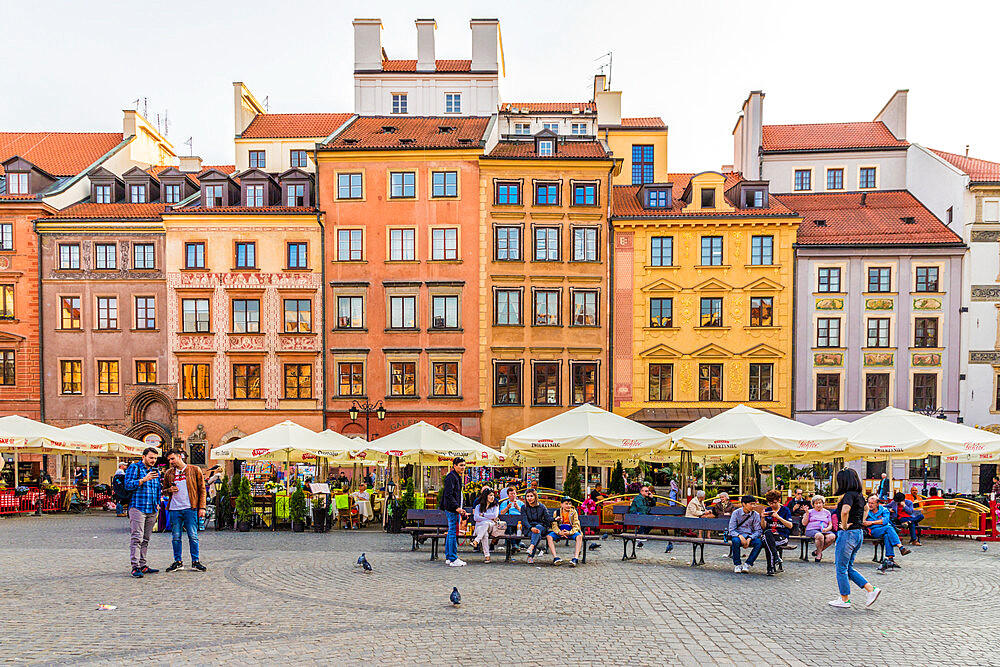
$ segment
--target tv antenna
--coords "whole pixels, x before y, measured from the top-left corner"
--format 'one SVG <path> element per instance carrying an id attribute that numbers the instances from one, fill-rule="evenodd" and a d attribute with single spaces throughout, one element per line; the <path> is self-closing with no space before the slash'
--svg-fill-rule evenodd
<path id="1" fill-rule="evenodd" d="M 269 113 L 269 96 L 265 96 L 263 103 L 265 107 L 265 113 Z"/>
<path id="2" fill-rule="evenodd" d="M 606 77 L 607 75 L 607 85 L 610 90 L 613 56 L 613 52 L 609 51 L 595 59 L 595 62 L 605 60 L 607 60 L 600 65 L 600 74 L 605 74 L 605 68 L 607 68 Z"/>
<path id="3" fill-rule="evenodd" d="M 187 140 L 183 142 L 183 145 L 187 146 L 189 149 L 189 156 L 193 156 L 193 136 L 189 136 Z"/>
<path id="4" fill-rule="evenodd" d="M 144 118 L 148 115 L 148 97 L 138 97 L 133 103 L 136 111 L 138 111 L 141 103 L 142 109 L 142 114 Z"/>

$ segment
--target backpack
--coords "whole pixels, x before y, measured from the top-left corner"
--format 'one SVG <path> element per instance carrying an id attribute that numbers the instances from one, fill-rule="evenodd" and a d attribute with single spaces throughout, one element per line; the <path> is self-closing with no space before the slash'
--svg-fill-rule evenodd
<path id="1" fill-rule="evenodd" d="M 134 491 L 130 491 L 126 489 L 124 484 L 125 480 L 125 474 L 120 475 L 116 474 L 112 476 L 112 481 L 111 485 L 113 497 L 123 505 L 128 505 L 132 498 Z"/>

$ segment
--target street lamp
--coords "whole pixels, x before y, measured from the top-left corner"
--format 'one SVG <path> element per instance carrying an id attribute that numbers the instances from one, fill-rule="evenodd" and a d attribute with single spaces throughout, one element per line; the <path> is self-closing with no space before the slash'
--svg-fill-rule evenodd
<path id="1" fill-rule="evenodd" d="M 373 413 L 379 421 L 384 420 L 387 412 L 381 400 L 374 404 L 366 400 L 364 403 L 360 403 L 355 399 L 347 412 L 352 422 L 357 422 L 359 416 L 363 414 L 365 418 L 366 440 L 370 440 L 370 420 Z"/>
<path id="2" fill-rule="evenodd" d="M 928 406 L 924 408 L 916 411 L 917 413 L 942 420 L 946 420 L 947 417 L 943 408 L 936 408 Z M 926 497 L 928 488 L 927 483 L 928 472 L 929 470 L 928 457 L 925 456 L 923 460 L 923 495 Z"/>

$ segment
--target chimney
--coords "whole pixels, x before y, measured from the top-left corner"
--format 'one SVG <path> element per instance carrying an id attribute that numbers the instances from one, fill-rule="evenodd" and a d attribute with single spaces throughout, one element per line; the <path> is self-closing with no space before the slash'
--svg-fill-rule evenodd
<path id="1" fill-rule="evenodd" d="M 760 150 L 762 145 L 762 108 L 764 93 L 758 90 L 750 93 L 743 106 L 742 130 L 743 134 L 743 148 L 742 152 L 743 164 L 739 165 L 746 180 L 761 180 Z"/>
<path id="2" fill-rule="evenodd" d="M 896 139 L 906 141 L 906 125 L 907 99 L 908 89 L 900 89 L 895 92 L 890 99 L 875 118 L 874 120 L 883 122 Z"/>
<path id="3" fill-rule="evenodd" d="M 597 74 L 594 78 L 594 86 L 592 100 L 596 101 L 598 93 L 603 92 L 607 90 L 607 79 L 606 75 L 602 74 Z"/>
<path id="4" fill-rule="evenodd" d="M 499 68 L 498 61 L 498 46 L 499 24 L 498 19 L 473 19 L 469 21 L 472 34 L 472 53 L 471 72 L 497 72 Z"/>
<path id="5" fill-rule="evenodd" d="M 255 97 L 249 89 L 241 82 L 233 82 L 234 92 L 234 126 L 236 136 L 241 135 L 257 116 L 265 113 L 265 108 Z"/>
<path id="6" fill-rule="evenodd" d="M 861 207 L 865 207 L 866 205 L 867 192 L 863 192 L 861 196 L 860 205 Z"/>
<path id="7" fill-rule="evenodd" d="M 202 159 L 198 156 L 179 156 L 179 170 L 186 173 L 196 174 L 201 172 L 202 168 Z"/>
<path id="8" fill-rule="evenodd" d="M 435 50 L 435 39 L 434 32 L 436 28 L 436 21 L 433 19 L 417 19 L 415 23 L 417 31 L 417 55 L 416 72 L 434 72 L 436 69 Z"/>
<path id="9" fill-rule="evenodd" d="M 381 20 L 376 18 L 358 19 L 353 20 L 354 32 L 355 62 L 354 71 L 378 71 L 382 70 Z"/>

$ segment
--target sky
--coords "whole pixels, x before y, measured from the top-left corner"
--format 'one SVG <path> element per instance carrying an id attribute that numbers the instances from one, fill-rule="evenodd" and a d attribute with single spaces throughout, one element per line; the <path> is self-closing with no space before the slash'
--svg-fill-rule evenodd
<path id="1" fill-rule="evenodd" d="M 611 86 L 622 91 L 623 116 L 661 116 L 670 128 L 668 168 L 672 172 L 712 170 L 732 162 L 732 129 L 749 90 L 764 90 L 764 124 L 872 120 L 896 89 L 909 88 L 907 140 L 940 149 L 1000 161 L 1000 137 L 994 123 L 1000 92 L 992 77 L 1000 3 L 868 0 L 864 2 L 698 1 L 538 3 L 512 0 L 502 3 L 305 0 L 128 2 L 52 0 L 4 3 L 0 31 L 7 66 L 0 94 L 0 131 L 119 131 L 123 110 L 145 97 L 150 120 L 169 118 L 168 136 L 181 155 L 190 153 L 185 143 L 191 136 L 194 152 L 210 164 L 233 162 L 233 81 L 243 81 L 274 112 L 353 112 L 353 17 L 380 17 L 384 26 L 382 42 L 390 58 L 416 58 L 415 18 L 435 18 L 437 58 L 470 58 L 470 17 L 499 18 L 507 73 L 500 81 L 501 99 L 509 101 L 589 101 L 603 54 L 612 52 Z M 11 58 L 23 58 L 23 66 L 12 66 Z"/>

